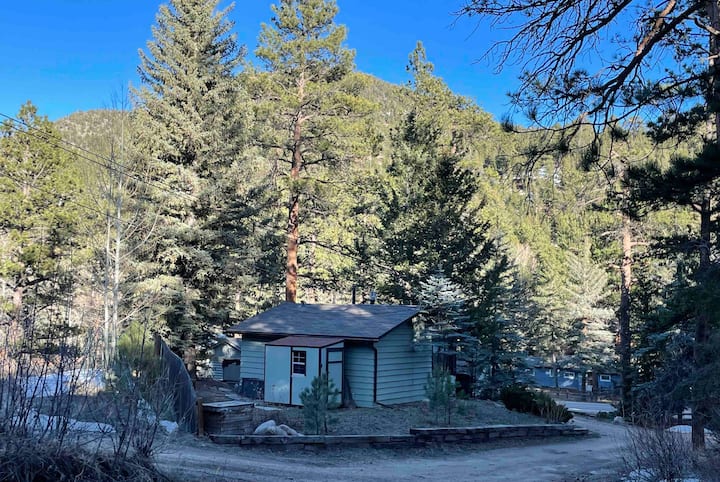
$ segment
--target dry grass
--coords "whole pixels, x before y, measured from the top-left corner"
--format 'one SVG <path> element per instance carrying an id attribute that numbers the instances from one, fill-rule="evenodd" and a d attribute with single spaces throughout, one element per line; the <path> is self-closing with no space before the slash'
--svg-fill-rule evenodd
<path id="1" fill-rule="evenodd" d="M 12 439 L 0 438 L 0 481 L 16 481 L 53 482 L 63 480 L 70 480 L 78 482 L 102 482 L 125 481 L 150 482 L 171 480 L 156 471 L 150 459 L 134 458 L 120 458 L 82 450 L 72 446 L 51 441 L 40 443 L 34 438 Z"/>

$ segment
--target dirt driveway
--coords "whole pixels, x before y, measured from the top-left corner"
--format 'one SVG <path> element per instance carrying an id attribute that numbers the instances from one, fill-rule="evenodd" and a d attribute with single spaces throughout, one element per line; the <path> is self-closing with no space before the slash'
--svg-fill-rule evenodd
<path id="1" fill-rule="evenodd" d="M 625 431 L 624 427 L 577 416 L 576 424 L 590 429 L 598 436 L 581 439 L 555 439 L 549 442 L 534 441 L 521 445 L 490 446 L 482 445 L 400 450 L 380 449 L 333 449 L 314 452 L 292 449 L 285 452 L 215 445 L 208 443 L 166 446 L 157 456 L 161 468 L 189 480 L 226 481 L 409 481 L 414 480 L 477 481 L 565 481 L 590 480 L 594 481 L 617 480 L 617 471 L 620 467 L 619 456 L 622 450 Z"/>

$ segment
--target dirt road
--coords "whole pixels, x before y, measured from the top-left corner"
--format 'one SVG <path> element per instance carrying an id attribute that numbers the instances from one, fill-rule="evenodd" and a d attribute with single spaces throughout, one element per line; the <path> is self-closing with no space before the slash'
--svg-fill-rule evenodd
<path id="1" fill-rule="evenodd" d="M 313 452 L 296 449 L 283 452 L 207 444 L 175 445 L 165 447 L 157 457 L 161 468 L 181 476 L 188 480 L 227 481 L 383 481 L 444 480 L 449 482 L 466 481 L 536 481 L 615 480 L 625 436 L 625 428 L 584 417 L 577 417 L 576 424 L 588 428 L 597 435 L 591 438 L 528 442 L 522 445 L 495 447 L 481 445 L 412 450 L 364 449 L 342 449 Z"/>

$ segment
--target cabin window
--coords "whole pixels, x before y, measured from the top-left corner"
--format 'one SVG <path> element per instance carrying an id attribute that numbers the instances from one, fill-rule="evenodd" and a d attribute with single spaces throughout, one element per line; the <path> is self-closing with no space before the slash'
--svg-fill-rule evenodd
<path id="1" fill-rule="evenodd" d="M 602 382 L 610 382 L 611 380 L 611 376 L 609 375 L 599 375 L 599 380 Z"/>
<path id="2" fill-rule="evenodd" d="M 300 351 L 292 350 L 292 373 L 299 375 L 306 375 L 306 351 Z"/>
<path id="3" fill-rule="evenodd" d="M 575 373 L 573 372 L 564 372 L 563 375 L 564 378 L 569 379 L 574 379 L 575 377 Z"/>

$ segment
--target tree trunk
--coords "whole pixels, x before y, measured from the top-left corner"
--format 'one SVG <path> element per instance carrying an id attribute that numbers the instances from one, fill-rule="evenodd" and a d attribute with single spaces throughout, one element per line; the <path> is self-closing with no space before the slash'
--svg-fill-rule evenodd
<path id="1" fill-rule="evenodd" d="M 300 110 L 297 114 L 293 129 L 292 163 L 290 176 L 291 180 L 288 222 L 287 229 L 287 251 L 286 274 L 286 301 L 295 303 L 297 299 L 298 269 L 299 223 L 299 187 L 296 183 L 299 179 L 303 161 L 302 152 L 302 132 L 303 114 Z M 298 82 L 298 96 L 301 102 L 304 98 L 305 77 L 301 73 Z"/>
<path id="2" fill-rule="evenodd" d="M 108 211 L 106 217 L 105 255 L 102 289 L 103 303 L 103 362 L 106 369 L 110 364 L 110 339 L 111 311 L 110 292 L 109 285 L 111 264 L 112 260 L 111 251 L 111 225 L 110 214 Z"/>
<path id="3" fill-rule="evenodd" d="M 621 267 L 620 302 L 618 311 L 619 337 L 618 349 L 620 357 L 622 384 L 622 402 L 624 410 L 628 410 L 631 402 L 632 378 L 631 355 L 631 342 L 630 309 L 631 304 L 630 295 L 632 284 L 632 268 L 633 264 L 632 251 L 632 244 L 631 221 L 627 215 L 622 213 L 622 245 L 623 257 Z"/>
<path id="4" fill-rule="evenodd" d="M 122 177 L 118 182 L 118 189 L 116 201 L 115 224 L 115 240 L 114 267 L 112 285 L 112 314 L 110 339 L 110 353 L 111 357 L 115 357 L 118 338 L 119 322 L 120 286 L 121 274 L 121 248 L 123 240 L 123 227 L 121 219 L 123 201 L 122 194 Z"/>
<path id="5" fill-rule="evenodd" d="M 720 53 L 720 45 L 718 31 L 720 27 L 720 9 L 717 0 L 707 0 L 706 5 L 707 13 L 712 32 L 709 36 L 709 47 L 708 52 L 710 79 L 707 103 L 712 113 L 712 130 L 710 134 L 716 145 L 720 140 L 720 113 L 717 106 L 720 99 L 720 77 L 716 71 L 717 67 L 717 57 Z M 701 277 L 708 273 L 711 266 L 710 254 L 711 238 L 711 219 L 712 209 L 710 193 L 705 193 L 702 202 L 700 212 L 701 217 L 700 246 L 700 262 L 698 270 Z M 710 408 L 706 400 L 699 398 L 693 407 L 692 422 L 692 441 L 694 449 L 705 449 L 705 435 L 704 431 Z M 693 357 L 696 367 L 700 367 L 703 363 L 702 356 L 703 346 L 710 339 L 710 328 L 706 313 L 702 313 L 696 321 L 695 338 Z"/>
<path id="6" fill-rule="evenodd" d="M 292 155 L 291 182 L 291 190 L 287 231 L 287 253 L 286 276 L 286 301 L 296 303 L 297 295 L 298 265 L 297 259 L 299 240 L 299 193 L 296 183 L 299 178 L 302 165 L 301 140 L 301 127 L 299 123 L 295 123 L 293 135 L 294 143 Z"/>
<path id="7" fill-rule="evenodd" d="M 711 267 L 710 254 L 710 225 L 712 208 L 709 195 L 705 195 L 701 205 L 700 260 L 698 271 L 700 277 L 705 276 Z M 692 442 L 694 449 L 705 449 L 705 424 L 709 417 L 710 407 L 701 394 L 699 399 L 695 400 L 692 416 Z M 696 368 L 702 367 L 704 363 L 702 352 L 709 339 L 710 329 L 707 315 L 702 313 L 697 317 L 695 331 L 695 339 L 693 349 L 693 357 Z"/>

